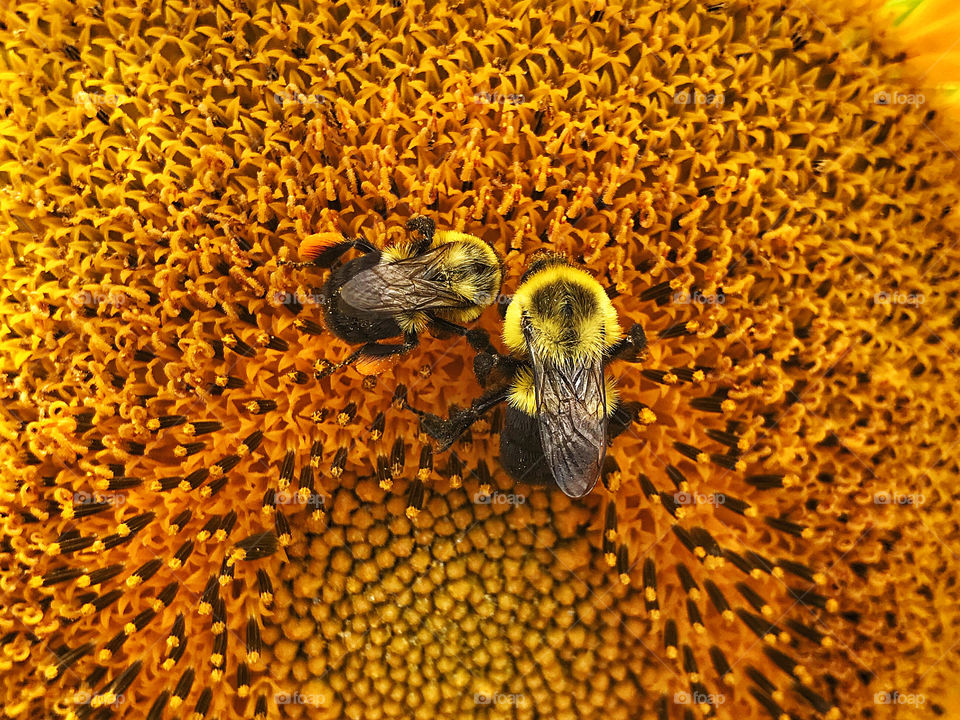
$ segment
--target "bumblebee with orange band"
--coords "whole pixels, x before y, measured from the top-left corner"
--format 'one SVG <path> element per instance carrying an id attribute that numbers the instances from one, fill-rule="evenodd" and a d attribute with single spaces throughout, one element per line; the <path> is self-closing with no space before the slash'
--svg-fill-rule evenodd
<path id="1" fill-rule="evenodd" d="M 609 438 L 626 429 L 634 418 L 636 406 L 622 406 L 604 368 L 614 359 L 638 362 L 646 346 L 645 333 L 639 324 L 623 335 L 613 306 L 602 286 L 588 273 L 571 265 L 562 255 L 543 252 L 534 257 L 506 311 L 502 339 L 512 355 L 501 355 L 488 343 L 473 343 L 480 352 L 474 367 L 483 385 L 491 378 L 501 378 L 504 382 L 478 399 L 466 410 L 454 410 L 448 420 L 420 411 L 421 428 L 445 449 L 475 421 L 497 404 L 508 402 L 500 443 L 500 463 L 515 480 L 533 484 L 555 483 L 567 495 L 576 499 L 590 493 L 600 476 Z"/>
<path id="2" fill-rule="evenodd" d="M 435 332 L 465 335 L 467 331 L 459 324 L 474 321 L 498 296 L 502 275 L 502 261 L 491 246 L 475 236 L 455 231 L 435 231 L 435 222 L 423 216 L 413 216 L 406 224 L 407 230 L 419 232 L 419 238 L 411 238 L 381 250 L 362 238 L 332 242 L 326 234 L 309 238 L 300 247 L 300 255 L 305 263 L 329 268 L 346 252 L 354 248 L 364 254 L 334 268 L 320 292 L 320 301 L 328 329 L 343 341 L 363 345 L 340 364 L 327 366 L 320 374 L 325 375 L 353 363 L 366 374 L 380 371 L 382 365 L 417 346 L 419 333 L 429 327 Z M 402 337 L 399 343 L 381 342 Z"/>

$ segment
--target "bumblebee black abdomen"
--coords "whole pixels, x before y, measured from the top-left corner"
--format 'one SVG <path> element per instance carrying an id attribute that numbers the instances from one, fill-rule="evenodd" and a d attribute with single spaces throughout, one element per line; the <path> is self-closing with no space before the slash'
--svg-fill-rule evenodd
<path id="1" fill-rule="evenodd" d="M 353 308 L 341 298 L 341 288 L 354 277 L 380 262 L 380 253 L 370 253 L 349 261 L 334 269 L 321 291 L 321 300 L 325 321 L 329 330 L 348 343 L 360 344 L 397 337 L 403 334 L 401 328 L 389 313 L 378 314 Z"/>
<path id="2" fill-rule="evenodd" d="M 508 405 L 505 412 L 504 423 L 500 438 L 500 464 L 515 481 L 533 485 L 552 485 L 553 476 L 544 454 L 537 418 L 527 414 Z"/>

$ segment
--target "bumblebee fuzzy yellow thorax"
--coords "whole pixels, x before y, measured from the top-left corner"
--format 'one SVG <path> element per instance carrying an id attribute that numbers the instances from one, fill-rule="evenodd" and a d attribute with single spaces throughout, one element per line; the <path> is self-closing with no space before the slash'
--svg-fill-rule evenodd
<path id="1" fill-rule="evenodd" d="M 445 252 L 438 256 L 438 275 L 454 294 L 462 298 L 462 306 L 435 310 L 436 315 L 455 323 L 465 323 L 476 319 L 488 305 L 495 301 L 499 293 L 502 279 L 501 260 L 491 246 L 476 236 L 456 231 L 437 231 L 427 253 L 443 248 Z M 413 257 L 416 253 L 416 244 L 410 240 L 405 239 L 381 251 L 381 263 L 390 263 Z M 396 319 L 402 330 L 420 332 L 429 322 L 429 316 L 423 312 L 401 313 Z"/>
<path id="2" fill-rule="evenodd" d="M 464 308 L 451 308 L 437 312 L 440 316 L 452 322 L 459 323 L 468 322 L 477 318 L 487 306 L 494 302 L 499 295 L 502 279 L 501 263 L 499 257 L 491 246 L 476 236 L 455 231 L 441 231 L 436 234 L 434 245 L 445 243 L 450 244 L 446 262 L 451 271 L 450 278 L 451 289 L 472 304 Z"/>
<path id="3" fill-rule="evenodd" d="M 620 339 L 622 333 L 615 310 L 603 288 L 589 273 L 566 264 L 555 263 L 548 265 L 527 278 L 518 289 L 507 310 L 503 332 L 504 343 L 512 352 L 523 355 L 529 354 L 523 327 L 529 325 L 531 342 L 535 344 L 534 350 L 543 358 L 555 362 L 577 357 L 599 358 L 604 351 Z"/>

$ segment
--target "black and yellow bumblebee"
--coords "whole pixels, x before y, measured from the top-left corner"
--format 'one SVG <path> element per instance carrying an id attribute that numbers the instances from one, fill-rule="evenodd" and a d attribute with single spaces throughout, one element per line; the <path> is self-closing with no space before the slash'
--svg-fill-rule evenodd
<path id="1" fill-rule="evenodd" d="M 377 371 L 381 362 L 407 352 L 417 345 L 419 334 L 428 327 L 439 334 L 467 334 L 461 324 L 473 321 L 498 297 L 502 276 L 502 260 L 493 248 L 478 237 L 457 231 L 435 231 L 434 221 L 418 214 L 405 223 L 412 236 L 389 247 L 379 249 L 363 238 L 341 239 L 336 236 L 318 235 L 305 241 L 300 247 L 301 265 L 332 266 L 346 252 L 354 248 L 364 254 L 335 267 L 319 292 L 319 300 L 328 329 L 343 341 L 362 346 L 340 364 L 327 364 L 318 371 L 321 377 L 353 363 L 365 374 Z M 401 343 L 385 343 L 381 341 L 403 337 Z"/>
<path id="2" fill-rule="evenodd" d="M 535 255 L 506 311 L 502 338 L 511 355 L 498 354 L 488 340 L 471 339 L 478 353 L 474 368 L 482 385 L 497 377 L 502 380 L 465 410 L 453 410 L 448 419 L 415 410 L 421 417 L 421 428 L 445 449 L 475 421 L 502 401 L 507 402 L 500 442 L 500 464 L 516 480 L 532 484 L 555 483 L 566 495 L 577 499 L 592 491 L 602 471 L 608 440 L 626 429 L 634 419 L 636 407 L 621 405 L 611 379 L 605 374 L 606 367 L 614 358 L 637 362 L 646 348 L 646 337 L 639 323 L 624 335 L 609 296 L 593 276 L 574 266 L 562 255 L 546 252 Z"/>

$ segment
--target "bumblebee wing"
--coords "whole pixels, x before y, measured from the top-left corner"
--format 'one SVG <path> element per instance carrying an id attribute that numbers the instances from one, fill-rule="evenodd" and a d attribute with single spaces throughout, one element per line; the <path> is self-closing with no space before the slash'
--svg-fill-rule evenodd
<path id="1" fill-rule="evenodd" d="M 588 359 L 584 362 L 572 361 L 557 363 L 543 362 L 532 353 L 538 424 L 545 458 L 556 483 L 565 494 L 573 498 L 583 497 L 591 491 L 599 478 L 606 450 L 607 435 L 605 411 L 606 401 L 602 362 Z"/>
<path id="2" fill-rule="evenodd" d="M 343 285 L 339 295 L 348 305 L 365 312 L 393 313 L 410 312 L 462 305 L 465 300 L 444 284 L 432 279 L 441 267 L 448 248 L 443 246 L 423 254 L 390 262 L 383 262 L 360 272 Z"/>

